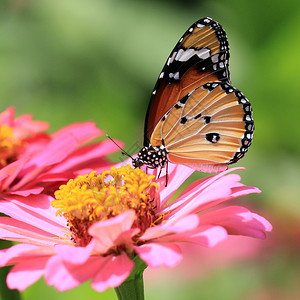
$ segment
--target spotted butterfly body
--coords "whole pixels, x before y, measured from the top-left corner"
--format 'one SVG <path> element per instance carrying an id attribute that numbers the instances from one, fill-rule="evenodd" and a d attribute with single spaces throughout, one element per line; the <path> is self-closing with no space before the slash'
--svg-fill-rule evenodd
<path id="1" fill-rule="evenodd" d="M 251 105 L 247 98 L 238 90 L 231 85 L 229 70 L 229 47 L 226 33 L 219 23 L 207 17 L 195 22 L 184 34 L 174 48 L 160 74 L 152 94 L 148 108 L 145 123 L 144 146 L 138 154 L 138 158 L 133 161 L 134 166 L 139 167 L 145 164 L 150 168 L 165 167 L 169 161 L 175 163 L 184 164 L 204 172 L 217 172 L 227 169 L 228 165 L 237 161 L 244 156 L 252 142 L 254 129 Z"/>

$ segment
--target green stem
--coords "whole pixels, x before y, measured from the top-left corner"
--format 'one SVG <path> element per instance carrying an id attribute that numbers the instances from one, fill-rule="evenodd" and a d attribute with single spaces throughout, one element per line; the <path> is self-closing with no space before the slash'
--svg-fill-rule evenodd
<path id="1" fill-rule="evenodd" d="M 135 278 L 125 282 L 115 289 L 117 295 L 119 300 L 144 300 L 144 290 L 143 275 L 141 272 L 140 276 L 136 276 Z"/>
<path id="2" fill-rule="evenodd" d="M 139 256 L 135 256 L 133 259 L 135 266 L 132 272 L 125 282 L 124 282 L 119 286 L 115 288 L 115 291 L 118 297 L 118 300 L 144 300 L 144 290 L 143 273 L 147 266 L 144 261 L 139 258 Z"/>

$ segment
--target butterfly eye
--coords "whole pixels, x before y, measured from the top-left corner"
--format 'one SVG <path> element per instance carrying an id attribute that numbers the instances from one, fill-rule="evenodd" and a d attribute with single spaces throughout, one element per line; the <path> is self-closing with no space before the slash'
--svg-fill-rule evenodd
<path id="1" fill-rule="evenodd" d="M 145 163 L 141 162 L 143 161 L 141 160 L 137 158 L 138 159 L 133 159 L 132 162 L 133 167 L 135 168 L 139 168 Z"/>

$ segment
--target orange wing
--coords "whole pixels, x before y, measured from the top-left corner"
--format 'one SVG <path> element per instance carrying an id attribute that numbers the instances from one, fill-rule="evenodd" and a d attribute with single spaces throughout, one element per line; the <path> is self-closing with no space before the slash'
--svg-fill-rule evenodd
<path id="1" fill-rule="evenodd" d="M 149 146 L 150 138 L 155 127 L 160 120 L 169 109 L 174 106 L 177 101 L 199 86 L 211 81 L 230 82 L 229 71 L 229 47 L 226 34 L 220 24 L 208 17 L 195 22 L 185 33 L 181 38 L 171 53 L 162 71 L 156 84 L 148 107 L 145 124 L 144 141 L 144 146 Z"/>
<path id="2" fill-rule="evenodd" d="M 164 145 L 168 153 L 168 160 L 175 163 L 191 165 L 194 168 L 206 172 L 216 172 L 227 168 L 228 164 L 235 162 L 244 156 L 252 142 L 254 129 L 254 125 L 251 106 L 249 102 L 242 93 L 227 83 L 217 82 L 209 82 L 197 88 L 185 96 L 174 105 L 161 119 L 153 131 L 150 142 L 153 147 L 157 146 Z"/>

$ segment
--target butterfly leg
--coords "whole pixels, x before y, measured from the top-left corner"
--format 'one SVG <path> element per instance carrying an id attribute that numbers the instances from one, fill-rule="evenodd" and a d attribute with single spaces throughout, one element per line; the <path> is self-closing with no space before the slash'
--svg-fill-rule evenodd
<path id="1" fill-rule="evenodd" d="M 166 163 L 166 176 L 165 174 L 166 178 L 165 187 L 167 187 L 168 181 L 168 160 Z M 163 167 L 160 167 L 160 169 L 157 177 L 155 178 L 158 179 L 159 179 L 162 171 Z"/>
<path id="2" fill-rule="evenodd" d="M 165 187 L 167 187 L 168 181 L 168 160 L 166 163 L 166 180 Z"/>
<path id="3" fill-rule="evenodd" d="M 160 168 L 160 170 L 158 174 L 157 179 L 159 179 L 162 171 L 162 168 Z"/>

